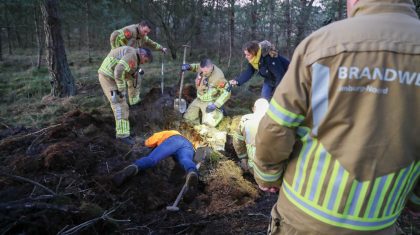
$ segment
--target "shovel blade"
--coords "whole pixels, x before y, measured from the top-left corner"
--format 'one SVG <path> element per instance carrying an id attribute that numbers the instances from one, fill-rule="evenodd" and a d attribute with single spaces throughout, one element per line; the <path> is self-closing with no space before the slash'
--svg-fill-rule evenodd
<path id="1" fill-rule="evenodd" d="M 185 113 L 187 106 L 186 101 L 183 99 L 177 99 L 179 98 L 175 99 L 174 104 L 174 109 L 179 111 L 181 113 Z"/>
<path id="2" fill-rule="evenodd" d="M 168 206 L 165 208 L 169 211 L 173 211 L 174 212 L 179 211 L 179 207 L 173 206 Z"/>

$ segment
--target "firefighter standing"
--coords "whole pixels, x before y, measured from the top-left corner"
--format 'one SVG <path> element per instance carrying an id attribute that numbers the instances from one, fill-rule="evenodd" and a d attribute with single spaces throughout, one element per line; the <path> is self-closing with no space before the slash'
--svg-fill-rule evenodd
<path id="1" fill-rule="evenodd" d="M 198 72 L 195 82 L 197 90 L 197 97 L 189 106 L 183 117 L 194 124 L 199 124 L 199 113 L 202 112 L 202 123 L 215 128 L 223 118 L 223 112 L 221 109 L 224 104 L 230 97 L 231 93 L 231 89 L 230 85 L 225 78 L 223 72 L 215 65 L 214 65 L 210 59 L 204 59 L 198 64 L 183 64 L 181 68 L 182 71 L 190 70 L 194 72 Z"/>
<path id="2" fill-rule="evenodd" d="M 420 24 L 413 2 L 409 0 L 347 0 L 348 19 L 332 23 L 313 33 L 297 46 L 287 73 L 275 92 L 268 111 L 260 122 L 256 139 L 256 152 L 254 176 L 258 184 L 265 188 L 281 188 L 278 200 L 272 210 L 268 234 L 397 234 L 396 221 L 409 199 L 418 199 L 412 203 L 419 204 L 418 195 L 412 194 L 414 188 L 419 188 L 420 161 L 420 142 L 418 138 L 420 118 Z M 281 177 L 285 159 L 290 161 Z"/>
<path id="3" fill-rule="evenodd" d="M 128 46 L 136 48 L 142 48 L 146 47 L 155 50 L 159 50 L 165 53 L 167 52 L 167 48 L 165 48 L 158 43 L 150 39 L 147 35 L 151 32 L 152 26 L 149 21 L 144 20 L 137 24 L 130 25 L 118 30 L 116 30 L 111 34 L 110 39 L 111 48 L 114 49 L 118 47 L 124 46 Z"/>
<path id="4" fill-rule="evenodd" d="M 145 48 L 145 47 L 165 53 L 167 52 L 167 48 L 164 47 L 150 39 L 147 35 L 151 32 L 152 26 L 150 22 L 146 20 L 144 20 L 137 24 L 130 25 L 118 30 L 116 30 L 111 34 L 110 39 L 111 48 L 114 49 L 123 46 L 129 46 L 135 48 Z M 129 99 L 130 104 L 136 104 L 140 102 L 140 89 L 134 87 L 130 79 L 127 82 L 128 89 Z"/>
<path id="5" fill-rule="evenodd" d="M 134 140 L 130 136 L 130 127 L 128 118 L 129 116 L 129 108 L 126 100 L 127 88 L 127 81 L 131 81 L 131 84 L 137 84 L 138 74 L 141 71 L 139 65 L 146 63 L 151 62 L 153 58 L 150 50 L 146 48 L 135 48 L 124 46 L 111 50 L 103 62 L 98 71 L 99 81 L 104 93 L 111 105 L 115 118 L 116 134 L 116 138 L 119 139 L 128 144 L 134 144 Z M 132 96 L 128 98 L 132 101 Z"/>

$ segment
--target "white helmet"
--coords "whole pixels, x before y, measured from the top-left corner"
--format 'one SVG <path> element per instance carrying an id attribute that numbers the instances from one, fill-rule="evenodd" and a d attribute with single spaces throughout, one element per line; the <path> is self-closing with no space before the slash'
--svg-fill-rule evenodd
<path id="1" fill-rule="evenodd" d="M 260 98 L 256 100 L 254 104 L 254 114 L 262 118 L 265 114 L 268 109 L 269 105 L 268 101 L 264 98 Z"/>

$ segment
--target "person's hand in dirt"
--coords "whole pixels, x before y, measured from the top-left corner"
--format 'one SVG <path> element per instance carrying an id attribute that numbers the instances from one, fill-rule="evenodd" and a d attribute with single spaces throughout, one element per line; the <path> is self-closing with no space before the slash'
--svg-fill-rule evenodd
<path id="1" fill-rule="evenodd" d="M 279 189 L 278 187 L 264 187 L 260 185 L 258 185 L 261 190 L 265 192 L 276 193 L 280 190 Z"/>

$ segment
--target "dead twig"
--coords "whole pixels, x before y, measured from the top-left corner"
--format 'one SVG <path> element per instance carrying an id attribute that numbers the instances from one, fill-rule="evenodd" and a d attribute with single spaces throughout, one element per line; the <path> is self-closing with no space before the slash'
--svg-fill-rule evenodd
<path id="1" fill-rule="evenodd" d="M 35 132 L 30 133 L 23 136 L 20 137 L 25 137 L 29 136 L 34 135 L 47 130 L 55 127 L 61 126 L 63 124 L 56 124 L 51 126 L 50 126 L 42 129 Z"/>
<path id="2" fill-rule="evenodd" d="M 185 223 L 172 226 L 165 227 L 161 227 L 161 228 L 166 229 L 170 229 L 184 227 L 195 226 L 204 225 L 212 221 L 202 220 L 204 221 L 200 221 L 192 223 Z"/>
<path id="3" fill-rule="evenodd" d="M 128 219 L 124 220 L 121 220 L 115 219 L 109 216 L 109 215 L 113 213 L 117 209 L 112 209 L 108 211 L 105 211 L 102 215 L 102 216 L 92 219 L 78 225 L 66 230 L 63 230 L 63 229 L 58 232 L 57 235 L 68 235 L 73 234 L 90 226 L 96 223 L 97 221 L 102 220 L 114 222 L 116 223 L 121 222 L 128 222 L 132 221 Z"/>
<path id="4" fill-rule="evenodd" d="M 0 122 L 0 124 L 7 128 L 7 129 L 11 129 L 9 126 L 2 122 Z"/>
<path id="5" fill-rule="evenodd" d="M 77 213 L 78 211 L 74 208 L 70 206 L 66 205 L 63 206 L 52 204 L 40 202 L 29 203 L 31 202 L 23 203 L 14 203 L 14 204 L 7 202 L 9 203 L 0 203 L 0 210 L 4 210 L 23 209 L 47 209 L 56 210 L 64 212 L 68 212 Z"/>
<path id="6" fill-rule="evenodd" d="M 248 216 L 260 216 L 264 217 L 268 219 L 270 217 L 261 213 L 249 213 Z"/>
<path id="7" fill-rule="evenodd" d="M 7 173 L 1 172 L 0 174 L 18 180 L 28 182 L 37 186 L 43 189 L 53 195 L 57 195 L 54 191 L 43 185 L 37 182 L 21 176 L 12 175 Z"/>
<path id="8" fill-rule="evenodd" d="M 125 231 L 141 230 L 146 230 L 144 229 L 148 230 L 148 233 L 149 235 L 152 234 L 153 230 L 151 229 L 147 226 L 138 226 L 134 227 L 125 229 Z"/>
<path id="9" fill-rule="evenodd" d="M 132 149 L 131 149 L 124 155 L 123 155 L 122 159 L 124 159 L 125 161 L 125 159 L 132 151 Z"/>

